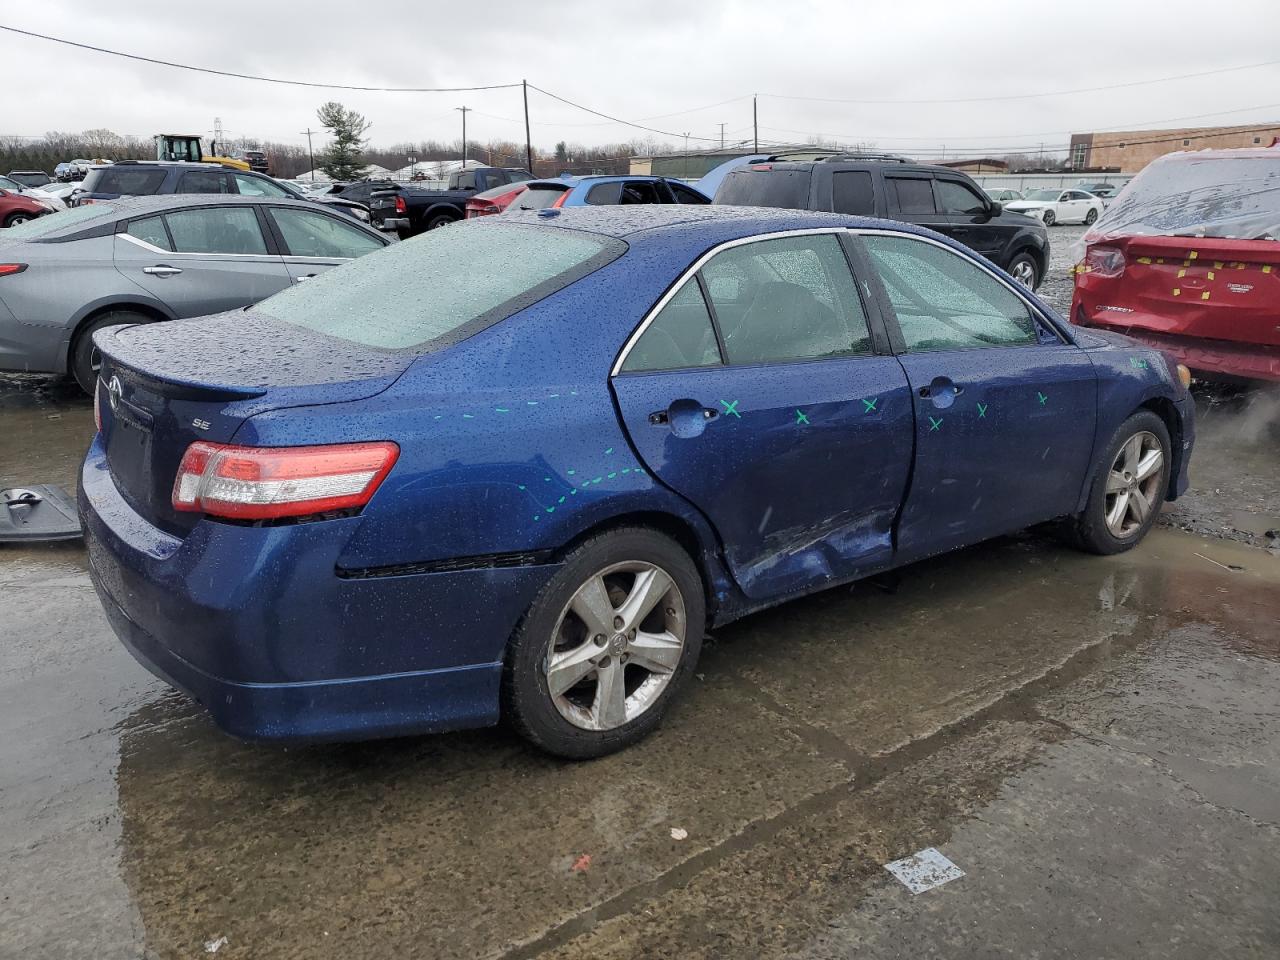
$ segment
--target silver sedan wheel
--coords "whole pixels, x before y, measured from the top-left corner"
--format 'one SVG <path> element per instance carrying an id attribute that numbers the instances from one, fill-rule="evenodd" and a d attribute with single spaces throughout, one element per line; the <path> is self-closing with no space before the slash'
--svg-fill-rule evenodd
<path id="1" fill-rule="evenodd" d="M 684 598 L 670 575 L 656 565 L 638 560 L 609 565 L 580 586 L 561 613 L 550 643 L 544 666 L 549 694 L 559 714 L 578 728 L 597 731 L 611 730 L 636 719 L 655 703 L 674 675 L 684 653 L 687 624 Z"/>
<path id="2" fill-rule="evenodd" d="M 1011 274 L 1012 278 L 1027 289 L 1033 289 L 1035 278 L 1035 269 L 1031 262 L 1027 260 L 1021 260 L 1013 265 Z"/>
<path id="3" fill-rule="evenodd" d="M 1164 452 L 1158 438 L 1150 431 L 1141 431 L 1130 438 L 1120 449 L 1107 476 L 1105 503 L 1105 522 L 1112 535 L 1119 539 L 1126 539 L 1138 534 L 1151 514 L 1160 504 L 1160 484 L 1163 477 Z"/>

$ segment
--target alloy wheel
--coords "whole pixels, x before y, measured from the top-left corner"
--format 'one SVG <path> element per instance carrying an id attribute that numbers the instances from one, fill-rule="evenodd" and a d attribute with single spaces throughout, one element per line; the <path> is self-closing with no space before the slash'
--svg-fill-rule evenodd
<path id="1" fill-rule="evenodd" d="M 544 666 L 548 692 L 558 713 L 576 727 L 596 731 L 616 729 L 634 720 L 653 705 L 670 682 L 684 655 L 687 626 L 685 601 L 673 578 L 656 564 L 640 561 L 628 561 L 606 566 L 579 587 L 561 613 L 549 645 Z"/>
<path id="2" fill-rule="evenodd" d="M 1024 259 L 1019 261 L 1013 265 L 1011 273 L 1012 278 L 1027 289 L 1033 289 L 1035 280 L 1035 269 L 1033 265 L 1030 261 Z"/>
<path id="3" fill-rule="evenodd" d="M 1105 522 L 1112 535 L 1119 539 L 1127 539 L 1138 534 L 1160 502 L 1160 484 L 1163 477 L 1164 451 L 1158 438 L 1150 431 L 1141 431 L 1133 436 L 1120 448 L 1107 476 L 1105 502 Z"/>
<path id="4" fill-rule="evenodd" d="M 16 226 L 28 222 L 29 218 L 24 215 L 19 214 L 10 218 L 9 223 L 10 226 Z"/>

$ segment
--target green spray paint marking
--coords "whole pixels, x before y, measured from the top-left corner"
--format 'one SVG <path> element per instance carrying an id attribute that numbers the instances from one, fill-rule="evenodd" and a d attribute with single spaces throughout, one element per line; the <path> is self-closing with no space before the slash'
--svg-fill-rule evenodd
<path id="1" fill-rule="evenodd" d="M 862 399 L 865 408 L 864 410 L 864 414 L 876 411 L 878 401 L 878 397 L 870 400 Z"/>
<path id="2" fill-rule="evenodd" d="M 557 502 L 560 504 L 563 504 L 566 498 L 566 496 L 560 496 Z"/>
<path id="3" fill-rule="evenodd" d="M 796 409 L 796 425 L 808 425 L 810 422 L 808 416 L 799 409 Z"/>
<path id="4" fill-rule="evenodd" d="M 1148 369 L 1149 365 L 1147 360 L 1138 358 L 1131 357 L 1130 362 L 1131 366 L 1137 369 Z"/>
<path id="5" fill-rule="evenodd" d="M 465 413 L 461 416 L 465 419 L 474 419 L 474 416 L 470 414 L 465 414 Z"/>
<path id="6" fill-rule="evenodd" d="M 631 468 L 625 468 L 620 472 L 624 475 L 631 472 Z"/>
<path id="7" fill-rule="evenodd" d="M 608 479 L 612 479 L 618 476 L 617 472 L 613 472 L 608 474 Z"/>
<path id="8" fill-rule="evenodd" d="M 538 401 L 526 401 L 527 405 L 532 406 L 538 405 Z"/>
<path id="9" fill-rule="evenodd" d="M 494 412 L 503 413 L 507 413 L 511 411 L 507 408 L 497 407 Z"/>
<path id="10" fill-rule="evenodd" d="M 929 432 L 933 432 L 938 431 L 943 421 L 941 417 L 936 419 L 931 416 L 928 417 L 931 425 Z"/>
<path id="11" fill-rule="evenodd" d="M 990 406 L 979 402 L 978 401 L 977 405 L 979 413 L 979 418 L 985 418 L 986 413 Z"/>
<path id="12" fill-rule="evenodd" d="M 522 491 L 526 489 L 525 485 L 518 485 L 518 489 Z"/>
<path id="13" fill-rule="evenodd" d="M 740 419 L 742 418 L 736 407 L 740 400 L 736 400 L 729 402 L 722 399 L 718 401 L 725 407 L 725 413 L 726 415 L 730 414 Z"/>
<path id="14" fill-rule="evenodd" d="M 569 476 L 575 475 L 576 471 L 574 470 L 568 470 L 566 475 L 571 475 Z"/>
<path id="15" fill-rule="evenodd" d="M 1038 401 L 1041 406 L 1045 405 L 1048 398 L 1047 396 L 1039 392 L 1037 392 Z"/>
<path id="16" fill-rule="evenodd" d="M 603 481 L 603 476 L 598 476 L 593 478 L 591 482 L 597 484 Z"/>

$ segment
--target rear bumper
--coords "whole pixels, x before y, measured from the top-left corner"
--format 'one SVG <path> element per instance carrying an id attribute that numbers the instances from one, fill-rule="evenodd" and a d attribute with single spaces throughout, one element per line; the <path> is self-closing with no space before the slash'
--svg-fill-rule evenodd
<path id="1" fill-rule="evenodd" d="M 1155 333 L 1136 327 L 1101 323 L 1087 319 L 1083 325 L 1113 330 L 1167 353 L 1199 375 L 1243 380 L 1280 382 L 1280 348 L 1265 345 Z"/>
<path id="2" fill-rule="evenodd" d="M 391 230 L 410 229 L 410 219 L 399 217 L 384 218 L 377 222 L 381 229 Z"/>
<path id="3" fill-rule="evenodd" d="M 335 563 L 360 521 L 359 517 L 282 527 L 249 527 L 203 521 L 182 540 L 153 527 L 123 500 L 108 471 L 100 438 L 95 438 L 80 474 L 79 505 L 93 580 L 111 625 L 128 651 L 152 672 L 205 705 L 220 728 L 250 740 L 354 740 L 489 725 L 498 720 L 498 692 L 506 643 L 519 617 L 556 568 L 550 565 L 387 576 L 340 576 Z"/>

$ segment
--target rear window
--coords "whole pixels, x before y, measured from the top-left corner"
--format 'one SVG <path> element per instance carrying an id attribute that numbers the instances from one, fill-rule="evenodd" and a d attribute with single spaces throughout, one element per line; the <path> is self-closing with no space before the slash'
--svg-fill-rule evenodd
<path id="1" fill-rule="evenodd" d="M 142 167 L 138 168 L 112 167 L 89 172 L 83 187 L 88 192 L 97 192 L 127 195 L 153 195 L 159 190 L 165 178 L 166 170 Z"/>
<path id="2" fill-rule="evenodd" d="M 808 168 L 795 169 L 773 168 L 769 170 L 744 170 L 731 172 L 717 191 L 714 202 L 718 204 L 771 207 L 793 209 L 808 209 L 811 172 Z"/>
<path id="3" fill-rule="evenodd" d="M 75 207 L 37 218 L 5 229 L 0 235 L 0 240 L 30 240 L 86 226 L 91 221 L 115 217 L 116 211 L 112 205 L 96 203 L 91 205 Z"/>
<path id="4" fill-rule="evenodd" d="M 547 208 L 551 206 L 567 191 L 568 187 L 548 186 L 537 186 L 530 188 L 523 193 L 512 203 L 508 209 L 513 210 L 531 210 Z"/>
<path id="5" fill-rule="evenodd" d="M 617 258 L 627 248 L 621 241 L 583 232 L 478 220 L 428 232 L 312 278 L 261 302 L 256 309 L 276 319 L 366 346 L 388 349 L 422 348 L 454 342 L 557 291 Z"/>

